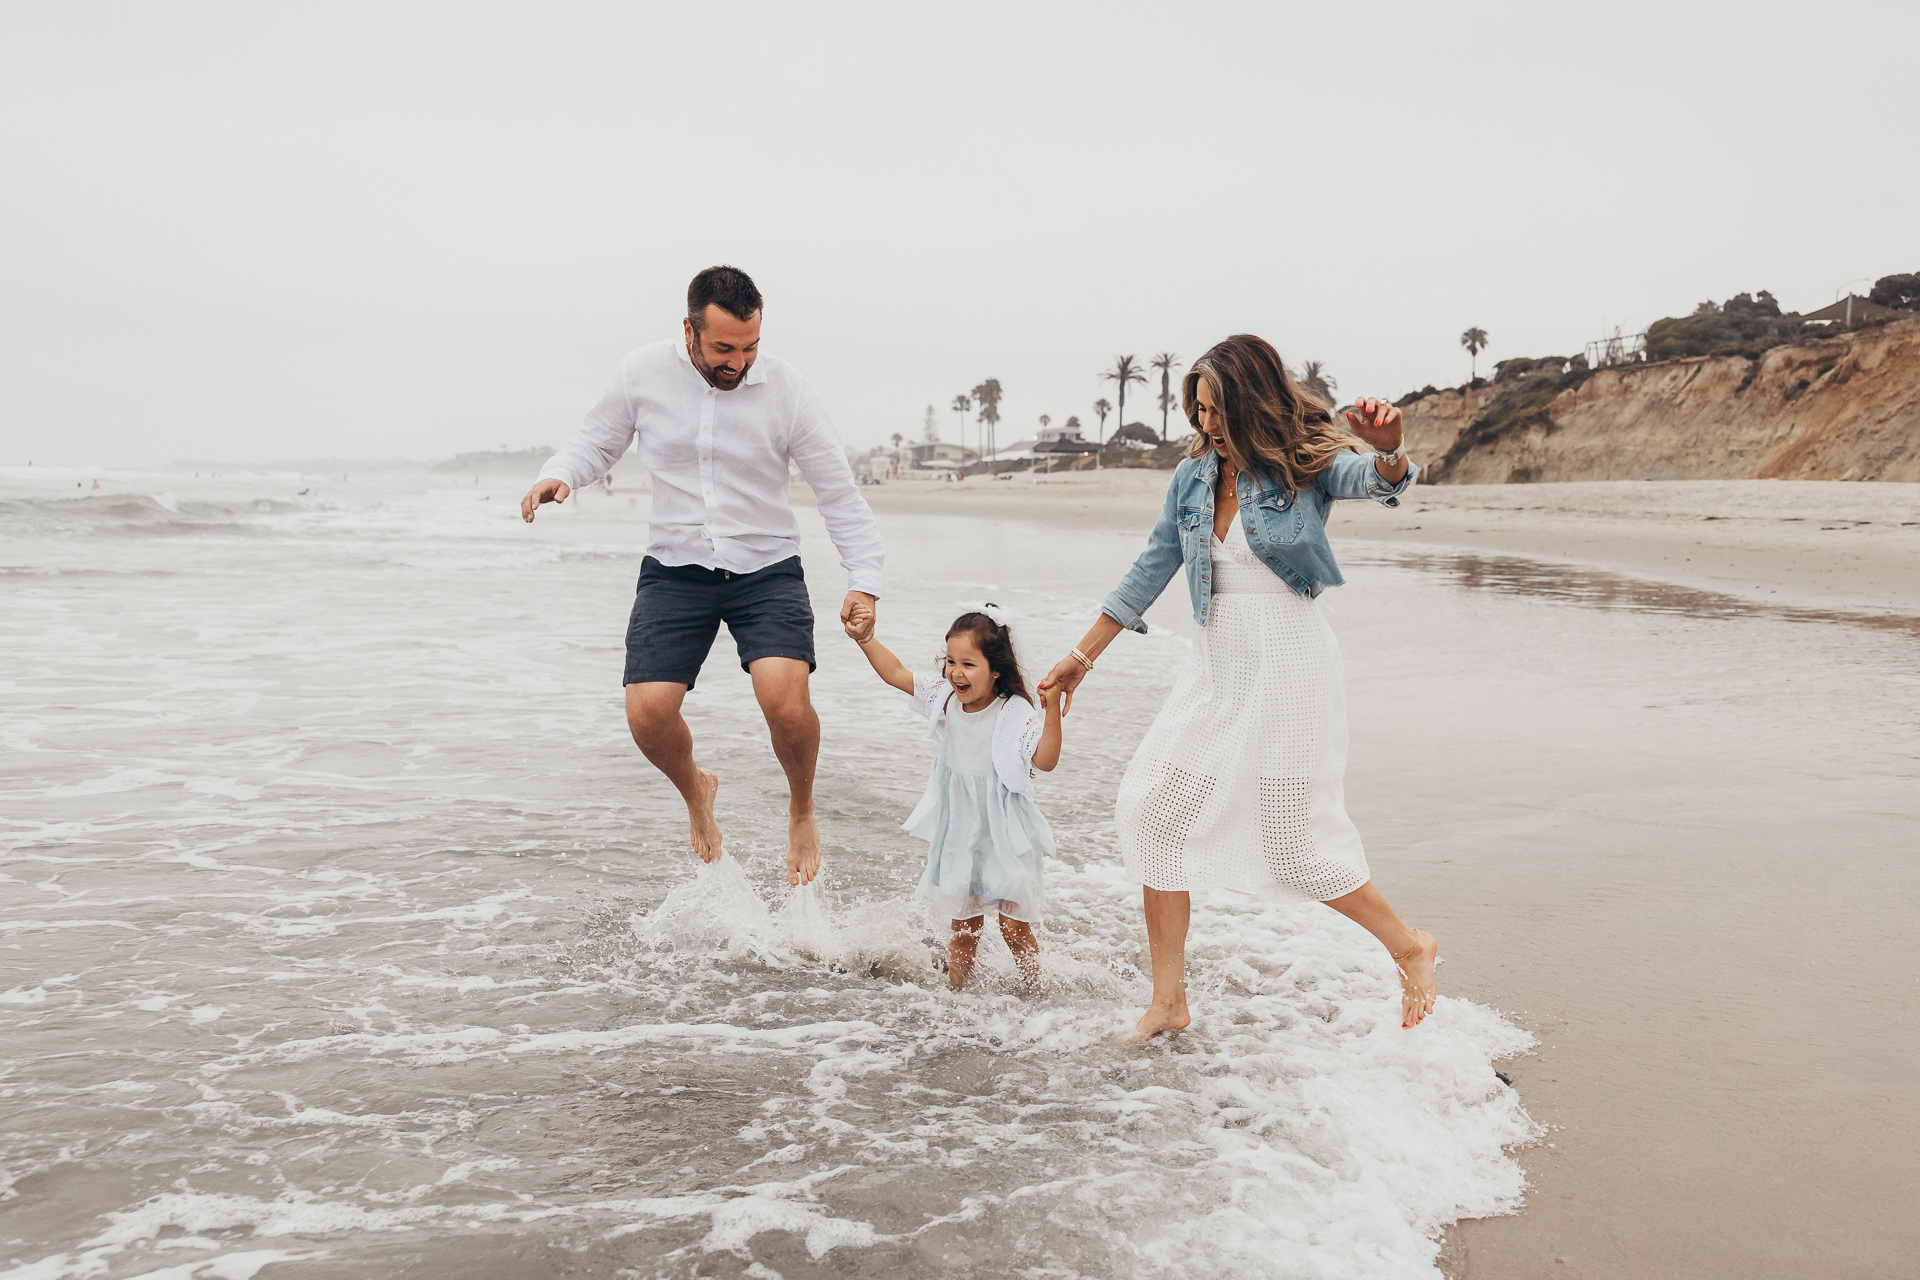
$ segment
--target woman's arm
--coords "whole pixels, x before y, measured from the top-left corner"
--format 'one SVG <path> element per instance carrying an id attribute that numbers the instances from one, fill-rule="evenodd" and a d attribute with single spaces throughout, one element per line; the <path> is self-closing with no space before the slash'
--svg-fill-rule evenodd
<path id="1" fill-rule="evenodd" d="M 1191 474 L 1193 462 L 1190 458 L 1179 466 L 1170 480 L 1162 511 L 1149 535 L 1146 546 L 1117 586 L 1102 602 L 1102 611 L 1126 628 L 1145 633 L 1146 627 L 1142 615 L 1159 597 L 1185 560 L 1180 535 L 1177 493 L 1186 474 Z"/>
<path id="2" fill-rule="evenodd" d="M 1066 696 L 1062 690 L 1043 686 L 1039 696 L 1045 715 L 1045 725 L 1032 757 L 1033 765 L 1041 771 L 1052 771 L 1058 764 L 1061 749 L 1063 733 L 1062 717 L 1064 713 L 1063 703 Z"/>
<path id="3" fill-rule="evenodd" d="M 1069 712 L 1073 692 L 1092 668 L 1070 654 L 1056 665 L 1041 682 L 1039 688 L 1044 700 L 1050 691 L 1058 690 L 1061 716 Z M 1104 650 L 1124 629 L 1118 620 L 1103 611 L 1077 646 L 1089 660 L 1096 660 Z"/>
<path id="4" fill-rule="evenodd" d="M 1095 659 L 1124 628 L 1146 632 L 1141 614 L 1156 600 L 1184 561 L 1179 532 L 1176 494 L 1182 475 L 1178 467 L 1168 487 L 1161 514 L 1148 538 L 1148 544 L 1112 593 L 1103 602 L 1102 611 L 1077 647 L 1088 660 Z M 1040 683 L 1041 693 L 1057 688 L 1062 692 L 1061 715 L 1069 713 L 1073 692 L 1091 667 L 1071 655 L 1061 660 Z"/>
<path id="5" fill-rule="evenodd" d="M 1400 408 L 1371 397 L 1362 397 L 1346 415 L 1350 430 L 1377 453 L 1374 457 L 1342 452 L 1315 481 L 1320 490 L 1332 499 L 1353 499 L 1371 497 L 1387 506 L 1398 506 L 1398 498 L 1410 482 L 1414 469 L 1409 459 L 1403 456 L 1390 464 L 1381 464 L 1378 456 L 1391 454 L 1401 448 L 1405 432 Z"/>

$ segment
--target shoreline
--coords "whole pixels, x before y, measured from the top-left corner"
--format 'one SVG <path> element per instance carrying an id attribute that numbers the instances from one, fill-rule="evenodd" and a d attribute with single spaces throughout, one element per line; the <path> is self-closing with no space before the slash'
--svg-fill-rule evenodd
<path id="1" fill-rule="evenodd" d="M 1920 483 L 1878 482 L 1731 480 L 1727 481 L 1612 481 L 1501 485 L 1415 485 L 1396 509 L 1365 501 L 1342 502 L 1328 524 L 1336 550 L 1349 540 L 1420 544 L 1565 562 L 1766 604 L 1827 611 L 1920 617 Z M 859 490 L 877 514 L 953 515 L 1146 535 L 1160 512 L 1169 473 L 1118 469 L 1037 479 L 893 482 Z M 811 491 L 795 483 L 794 503 L 812 505 Z"/>

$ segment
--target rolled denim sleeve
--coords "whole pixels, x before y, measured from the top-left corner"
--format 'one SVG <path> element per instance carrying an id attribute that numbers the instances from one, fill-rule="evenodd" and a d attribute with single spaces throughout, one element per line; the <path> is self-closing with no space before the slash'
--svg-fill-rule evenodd
<path id="1" fill-rule="evenodd" d="M 1337 454 L 1330 466 L 1321 473 L 1314 483 L 1329 497 L 1335 499 L 1371 498 L 1387 507 L 1398 507 L 1400 495 L 1415 482 L 1419 468 L 1409 460 L 1407 473 L 1397 482 L 1390 483 L 1380 476 L 1372 454 L 1363 455 L 1350 452 Z"/>
<path id="2" fill-rule="evenodd" d="M 1177 481 L 1170 482 L 1162 513 L 1149 536 L 1147 546 L 1117 586 L 1103 601 L 1101 611 L 1128 629 L 1145 635 L 1147 628 L 1142 615 L 1162 593 L 1174 574 L 1184 562 L 1177 520 Z"/>

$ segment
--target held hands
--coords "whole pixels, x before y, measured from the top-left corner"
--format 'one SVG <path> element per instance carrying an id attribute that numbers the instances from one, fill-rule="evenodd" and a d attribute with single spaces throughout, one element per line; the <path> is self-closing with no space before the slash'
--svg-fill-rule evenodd
<path id="1" fill-rule="evenodd" d="M 530 523 L 534 520 L 537 507 L 548 502 L 563 503 L 570 494 L 570 487 L 564 482 L 557 479 L 544 479 L 536 482 L 522 500 L 520 507 L 523 520 Z"/>
<path id="2" fill-rule="evenodd" d="M 1070 710 L 1073 692 L 1089 670 L 1076 658 L 1069 656 L 1060 661 L 1040 682 L 1038 689 L 1044 708 L 1050 695 L 1060 699 L 1060 714 L 1064 717 Z"/>
<path id="3" fill-rule="evenodd" d="M 877 617 L 876 598 L 863 592 L 851 591 L 846 596 L 840 615 L 846 634 L 858 643 L 865 644 L 874 638 Z"/>
<path id="4" fill-rule="evenodd" d="M 1403 436 L 1403 425 L 1401 409 L 1387 402 L 1371 397 L 1361 397 L 1345 415 L 1350 428 L 1361 440 L 1380 453 L 1392 453 L 1400 446 Z"/>

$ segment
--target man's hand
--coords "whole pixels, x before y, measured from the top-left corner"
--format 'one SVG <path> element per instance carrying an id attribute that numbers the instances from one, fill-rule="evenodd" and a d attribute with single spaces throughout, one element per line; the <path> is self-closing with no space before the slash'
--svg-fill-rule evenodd
<path id="1" fill-rule="evenodd" d="M 860 643 L 865 643 L 873 638 L 877 621 L 877 598 L 867 593 L 858 591 L 848 591 L 839 616 L 848 635 Z"/>
<path id="2" fill-rule="evenodd" d="M 1039 689 L 1043 697 L 1057 692 L 1061 698 L 1061 711 L 1062 717 L 1069 713 L 1074 690 L 1087 674 L 1088 670 L 1079 660 L 1069 655 L 1058 663 L 1040 683 Z"/>
<path id="3" fill-rule="evenodd" d="M 563 481 L 549 478 L 537 481 L 523 498 L 521 505 L 523 520 L 530 523 L 534 520 L 537 507 L 548 502 L 563 503 L 570 494 L 570 487 Z"/>

